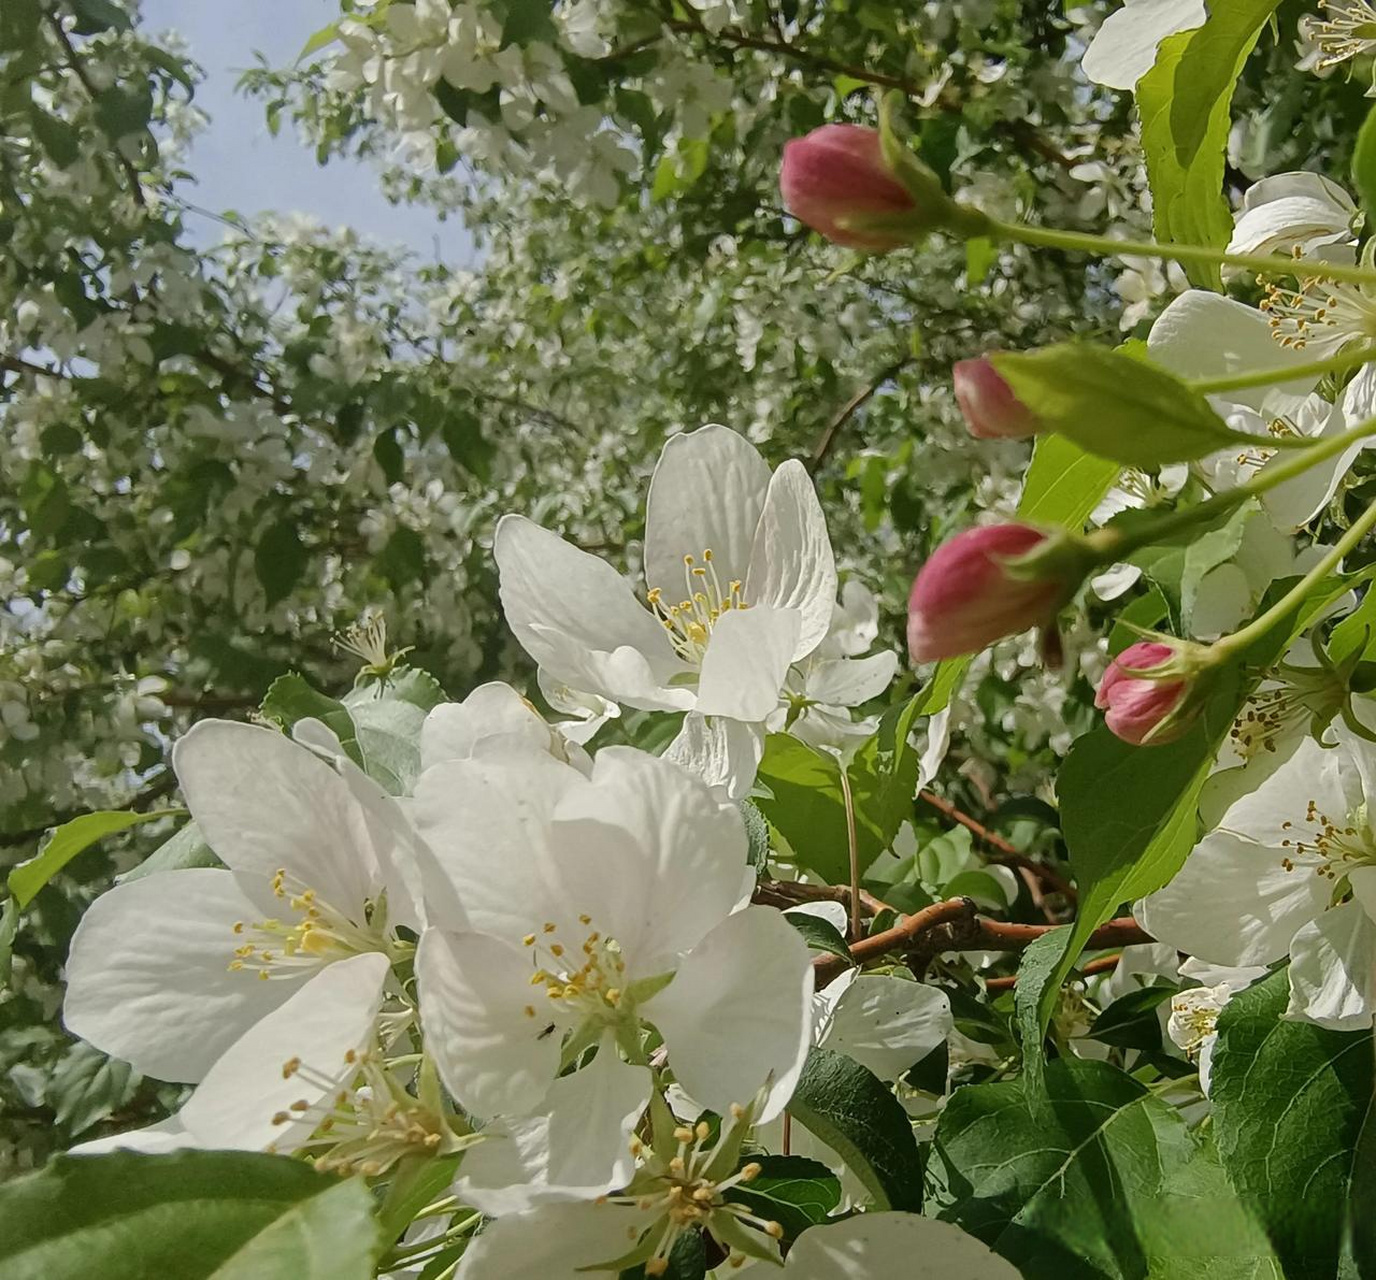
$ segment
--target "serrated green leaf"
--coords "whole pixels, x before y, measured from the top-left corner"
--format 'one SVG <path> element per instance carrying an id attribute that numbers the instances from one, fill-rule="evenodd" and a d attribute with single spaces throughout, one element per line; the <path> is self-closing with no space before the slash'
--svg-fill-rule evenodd
<path id="1" fill-rule="evenodd" d="M 348 757 L 362 768 L 366 768 L 365 756 L 358 740 L 358 732 L 353 717 L 345 704 L 316 690 L 298 673 L 289 673 L 274 681 L 265 695 L 260 708 L 263 715 L 288 731 L 300 720 L 311 718 L 319 719 L 335 734 Z"/>
<path id="2" fill-rule="evenodd" d="M 1223 248 L 1232 234 L 1232 216 L 1222 192 L 1233 92 L 1243 65 L 1280 0 L 1233 0 L 1228 4 L 1211 6 L 1203 26 L 1168 37 L 1159 44 L 1155 65 L 1137 83 L 1136 94 L 1141 120 L 1141 137 L 1152 193 L 1156 240 Z M 1193 284 L 1221 291 L 1218 265 L 1191 265 L 1185 269 Z"/>
<path id="3" fill-rule="evenodd" d="M 1040 1102 L 1045 1067 L 1044 1040 L 1059 994 L 1059 986 L 1054 980 L 1070 939 L 1070 928 L 1063 927 L 1052 930 L 1033 941 L 1025 950 L 1019 960 L 1015 990 L 1015 1013 L 1022 1044 L 1023 1076 L 1026 1087 L 1025 1096 L 1032 1102 Z"/>
<path id="4" fill-rule="evenodd" d="M 843 1054 L 815 1047 L 809 1055 L 788 1109 L 796 1120 L 839 1154 L 873 1198 L 876 1208 L 918 1211 L 922 1205 L 923 1157 L 914 1137 L 910 1120 L 890 1089 L 863 1066 Z"/>
<path id="5" fill-rule="evenodd" d="M 1068 1276 L 1114 1280 L 1186 1280 L 1187 1276 L 1234 1280 L 1270 1275 L 1266 1242 L 1190 1134 L 1180 1113 L 1123 1072 L 1105 1063 L 1060 1058 L 1046 1066 L 1044 1100 L 1033 1102 L 1023 1081 L 963 1087 L 954 1093 L 940 1119 L 933 1148 L 930 1195 L 942 1219 L 957 1222 L 1019 1268 L 1027 1280 L 1064 1280 Z"/>
<path id="6" fill-rule="evenodd" d="M 128 1063 L 112 1058 L 85 1042 L 77 1042 L 61 1059 L 48 1082 L 45 1101 L 54 1109 L 56 1122 L 74 1138 L 130 1101 L 143 1079 Z"/>
<path id="7" fill-rule="evenodd" d="M 749 844 L 748 858 L 749 864 L 758 875 L 763 875 L 767 869 L 770 853 L 770 843 L 768 822 L 754 801 L 747 799 L 741 802 L 740 809 Z"/>
<path id="8" fill-rule="evenodd" d="M 1087 452 L 1132 468 L 1151 469 L 1166 463 L 1197 460 L 1235 441 L 1237 435 L 1214 411 L 1206 401 L 1167 371 L 1123 353 L 1081 343 L 1066 343 L 1027 352 L 1000 352 L 989 358 L 1020 400 L 1047 429 L 1065 437 Z"/>
<path id="9" fill-rule="evenodd" d="M 43 887 L 76 856 L 107 836 L 121 832 L 143 823 L 181 814 L 179 809 L 163 809 L 140 813 L 128 811 L 101 811 L 83 815 L 58 827 L 36 856 L 11 870 L 8 877 L 8 887 L 19 908 L 26 907 Z"/>
<path id="10" fill-rule="evenodd" d="M 1370 1031 L 1342 1033 L 1283 1018 L 1289 998 L 1287 973 L 1281 971 L 1232 998 L 1219 1016 L 1210 1087 L 1219 1155 L 1235 1187 L 1262 1220 L 1291 1280 L 1319 1280 L 1336 1274 L 1359 1135 L 1370 1109 L 1376 1080 Z"/>
<path id="11" fill-rule="evenodd" d="M 842 935 L 830 921 L 809 913 L 794 911 L 785 912 L 785 918 L 801 935 L 810 949 L 817 950 L 832 954 L 851 962 L 850 951 Z"/>
<path id="12" fill-rule="evenodd" d="M 0 1186 L 0 1280 L 89 1280 L 95 1258 L 102 1280 L 149 1280 L 150 1276 L 185 1280 L 371 1280 L 378 1242 L 370 1192 L 362 1179 L 339 1180 L 288 1158 L 245 1153 L 190 1151 L 158 1156 L 126 1153 L 79 1157 L 59 1156 L 42 1171 Z"/>

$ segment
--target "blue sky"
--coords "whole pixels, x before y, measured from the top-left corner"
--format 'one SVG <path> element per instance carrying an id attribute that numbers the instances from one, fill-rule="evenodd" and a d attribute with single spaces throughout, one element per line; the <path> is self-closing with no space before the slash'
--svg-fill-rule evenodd
<path id="1" fill-rule="evenodd" d="M 194 203 L 217 212 L 232 210 L 247 215 L 269 210 L 311 213 L 330 225 L 349 225 L 380 241 L 404 244 L 426 258 L 460 262 L 471 261 L 471 241 L 456 218 L 442 223 L 430 210 L 391 205 L 380 195 L 375 173 L 368 164 L 336 159 L 323 168 L 316 164 L 312 150 L 299 143 L 287 119 L 275 140 L 267 132 L 262 105 L 235 92 L 238 75 L 254 63 L 254 52 L 262 52 L 275 67 L 290 63 L 310 35 L 339 14 L 337 0 L 142 0 L 143 21 L 150 33 L 176 28 L 188 42 L 191 54 L 207 74 L 197 93 L 197 105 L 212 118 L 208 129 L 197 141 L 188 166 L 198 180 L 189 197 Z M 220 229 L 213 220 L 204 219 L 204 239 L 219 239 Z M 200 233 L 194 215 L 188 215 L 188 227 Z"/>

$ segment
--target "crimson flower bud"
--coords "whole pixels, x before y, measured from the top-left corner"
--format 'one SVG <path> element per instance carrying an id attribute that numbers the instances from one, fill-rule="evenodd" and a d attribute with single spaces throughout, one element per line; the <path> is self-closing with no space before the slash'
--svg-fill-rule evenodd
<path id="1" fill-rule="evenodd" d="M 981 439 L 1021 439 L 1037 434 L 1041 429 L 1041 422 L 1015 395 L 1006 380 L 1001 376 L 987 357 L 958 361 L 953 367 L 952 376 L 954 393 L 971 435 Z"/>
<path id="2" fill-rule="evenodd" d="M 1195 717 L 1198 703 L 1186 706 L 1192 683 L 1188 667 L 1181 660 L 1176 647 L 1157 641 L 1140 641 L 1130 646 L 1115 658 L 1100 683 L 1095 699 L 1095 707 L 1106 711 L 1106 726 L 1119 738 L 1134 745 L 1159 745 L 1176 740 L 1188 730 Z"/>
<path id="3" fill-rule="evenodd" d="M 781 193 L 786 207 L 795 217 L 836 244 L 860 250 L 883 253 L 912 243 L 914 237 L 897 228 L 904 216 L 916 213 L 916 201 L 883 159 L 879 130 L 855 125 L 830 124 L 785 143 L 780 180 Z M 866 227 L 867 220 L 874 220 L 877 225 Z"/>
<path id="4" fill-rule="evenodd" d="M 1072 594 L 1082 576 L 1061 553 L 1063 546 L 1076 554 L 1063 535 L 1055 535 L 1029 525 L 1012 523 L 975 528 L 963 532 L 941 545 L 918 571 L 910 593 L 907 632 L 909 651 L 913 661 L 918 663 L 976 652 L 1003 637 L 1051 623 L 1063 602 Z"/>

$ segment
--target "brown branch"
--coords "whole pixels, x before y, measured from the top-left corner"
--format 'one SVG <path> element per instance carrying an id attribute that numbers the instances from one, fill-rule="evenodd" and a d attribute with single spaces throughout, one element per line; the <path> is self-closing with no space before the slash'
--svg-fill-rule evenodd
<path id="1" fill-rule="evenodd" d="M 914 361 L 913 355 L 907 354 L 883 369 L 870 384 L 854 395 L 830 422 L 815 446 L 805 468 L 810 476 L 815 474 L 830 452 L 841 430 L 860 408 L 870 400 L 882 386 Z"/>
<path id="2" fill-rule="evenodd" d="M 975 819 L 944 798 L 924 788 L 917 793 L 920 799 L 949 819 L 964 827 L 993 852 L 987 855 L 991 860 L 1015 867 L 1035 877 L 1053 892 L 1060 894 L 1073 904 L 1077 899 L 1076 889 L 1052 867 L 1028 857 L 1010 842 Z M 1040 910 L 1044 904 L 1037 902 Z"/>
<path id="3" fill-rule="evenodd" d="M 1121 953 L 1097 958 L 1079 967 L 1079 974 L 1086 977 L 1110 971 L 1118 965 L 1121 959 Z M 1010 990 L 1016 986 L 1016 974 L 986 979 L 985 985 L 987 990 L 995 992 Z"/>
<path id="4" fill-rule="evenodd" d="M 850 889 L 846 886 L 811 885 L 798 882 L 765 880 L 758 883 L 751 900 L 756 903 L 783 909 L 811 902 L 834 902 L 848 908 L 850 901 Z M 889 905 L 862 889 L 859 896 L 861 913 L 871 919 L 883 911 L 892 910 Z"/>
<path id="5" fill-rule="evenodd" d="M 80 83 L 93 104 L 98 101 L 99 91 L 81 64 L 81 60 L 57 14 L 50 11 L 47 15 L 49 24 L 66 57 L 67 65 Z M 118 147 L 118 141 L 111 139 L 111 150 L 125 175 L 135 202 L 141 208 L 146 208 L 146 200 L 142 190 L 139 172 Z"/>
<path id="6" fill-rule="evenodd" d="M 977 906 L 971 898 L 956 898 L 937 903 L 906 918 L 894 927 L 855 942 L 850 948 L 852 962 L 859 966 L 888 955 L 902 955 L 919 972 L 935 956 L 947 951 L 994 950 L 1020 951 L 1057 926 L 994 921 L 977 915 Z M 1105 949 L 1155 941 L 1130 916 L 1111 920 L 1094 931 L 1086 942 L 1086 949 Z M 817 987 L 824 987 L 847 967 L 840 957 L 828 955 L 813 960 Z"/>
<path id="7" fill-rule="evenodd" d="M 57 369 L 30 361 L 14 356 L 0 356 L 0 367 L 16 373 L 25 373 L 57 379 L 66 380 L 66 375 Z"/>

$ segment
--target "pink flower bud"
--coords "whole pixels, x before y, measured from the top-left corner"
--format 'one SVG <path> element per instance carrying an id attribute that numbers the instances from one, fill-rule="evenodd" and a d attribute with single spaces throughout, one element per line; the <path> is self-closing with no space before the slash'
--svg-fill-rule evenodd
<path id="1" fill-rule="evenodd" d="M 915 212 L 916 206 L 912 196 L 884 162 L 878 130 L 854 125 L 828 124 L 785 144 L 780 181 L 783 202 L 793 215 L 831 241 L 846 247 L 880 253 L 912 243 L 912 236 L 886 230 L 863 228 L 866 217 L 887 219 Z"/>
<path id="2" fill-rule="evenodd" d="M 910 656 L 918 663 L 976 652 L 998 639 L 1050 622 L 1073 587 L 1058 574 L 1024 579 L 1009 573 L 1006 563 L 1049 545 L 1048 533 L 1028 525 L 1014 523 L 969 529 L 941 545 L 918 571 L 910 594 L 907 633 Z"/>
<path id="3" fill-rule="evenodd" d="M 1095 700 L 1096 707 L 1106 711 L 1106 726 L 1119 738 L 1134 745 L 1158 745 L 1176 740 L 1188 730 L 1194 718 L 1193 714 L 1178 715 L 1190 687 L 1190 681 L 1182 671 L 1175 649 L 1170 645 L 1154 641 L 1141 641 L 1130 646 L 1114 659 L 1099 685 Z"/>
<path id="4" fill-rule="evenodd" d="M 1016 398 L 1011 388 L 986 356 L 957 362 L 953 367 L 952 378 L 955 395 L 971 435 L 983 439 L 1001 438 L 1012 439 L 1026 438 L 1039 432 L 1042 423 Z"/>

